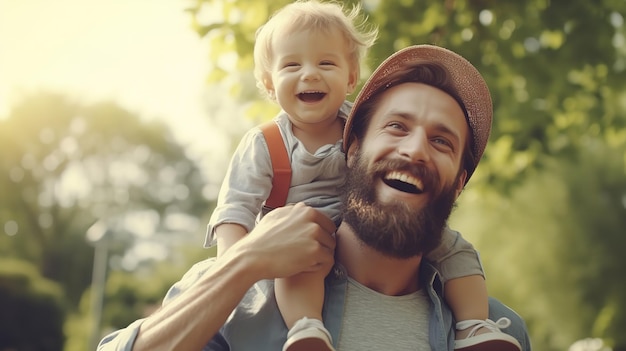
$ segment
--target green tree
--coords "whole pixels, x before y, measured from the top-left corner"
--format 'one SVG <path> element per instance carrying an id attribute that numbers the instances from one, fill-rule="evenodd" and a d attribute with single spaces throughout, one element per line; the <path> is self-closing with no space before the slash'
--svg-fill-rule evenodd
<path id="1" fill-rule="evenodd" d="M 112 331 L 128 326 L 131 322 L 147 316 L 160 306 L 162 300 L 170 286 L 181 278 L 182 274 L 191 267 L 191 265 L 216 253 L 215 247 L 207 250 L 196 244 L 179 244 L 172 248 L 172 254 L 167 260 L 146 262 L 133 271 L 114 270 L 110 272 L 105 289 L 103 299 L 104 310 L 102 312 L 102 320 L 96 333 L 96 342 Z M 87 289 L 81 299 L 78 311 L 69 317 L 65 329 L 67 334 L 66 351 L 73 351 L 84 350 L 86 345 L 93 341 L 94 324 L 95 320 L 92 315 L 94 289 Z"/>
<path id="2" fill-rule="evenodd" d="M 0 221 L 4 234 L 0 236 L 0 254 L 9 257 L 17 257 L 34 262 L 45 277 L 61 283 L 73 309 L 91 280 L 93 249 L 86 243 L 85 232 L 96 221 L 113 222 L 118 227 L 124 229 L 131 214 L 142 214 L 155 222 L 154 230 L 173 240 L 182 236 L 168 235 L 170 222 L 181 216 L 201 217 L 209 208 L 209 203 L 203 196 L 204 177 L 162 123 L 143 121 L 134 114 L 110 102 L 85 105 L 58 94 L 43 93 L 27 97 L 13 109 L 7 119 L 0 121 L 0 193 Z M 141 239 L 131 227 L 118 231 L 115 243 L 111 248 L 111 255 L 121 255 Z"/>
<path id="3" fill-rule="evenodd" d="M 147 316 L 161 305 L 163 298 L 170 287 L 181 278 L 182 274 L 190 268 L 192 264 L 207 258 L 214 250 L 207 250 L 198 245 L 194 247 L 177 246 L 177 255 L 164 262 L 155 262 L 133 272 L 116 271 L 112 273 L 107 284 L 105 295 L 107 306 L 103 316 L 103 324 L 108 329 L 117 329 L 125 327 L 137 319 Z"/>
<path id="4" fill-rule="evenodd" d="M 63 350 L 64 341 L 63 324 L 66 316 L 64 300 L 61 287 L 56 283 L 42 277 L 34 266 L 24 261 L 5 259 L 0 259 L 0 318 L 0 350 L 28 350 L 59 351 Z"/>
<path id="5" fill-rule="evenodd" d="M 543 171 L 533 171 L 508 197 L 495 192 L 485 193 L 472 188 L 461 196 L 462 204 L 455 215 L 454 225 L 462 230 L 481 251 L 491 293 L 510 304 L 523 315 L 530 326 L 535 347 L 544 350 L 562 350 L 579 338 L 600 337 L 618 350 L 626 345 L 621 329 L 624 325 L 623 313 L 626 301 L 626 289 L 622 279 L 614 279 L 626 265 L 626 242 L 623 237 L 626 220 L 624 215 L 626 204 L 626 180 L 625 173 L 626 136 L 624 132 L 621 145 L 613 147 L 598 143 L 589 144 L 586 150 L 581 152 L 576 162 L 562 159 L 552 159 Z"/>

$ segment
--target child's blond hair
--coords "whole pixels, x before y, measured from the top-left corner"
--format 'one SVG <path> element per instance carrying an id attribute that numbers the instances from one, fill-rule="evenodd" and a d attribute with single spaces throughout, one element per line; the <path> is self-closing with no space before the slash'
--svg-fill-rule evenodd
<path id="1" fill-rule="evenodd" d="M 338 29 L 343 35 L 348 45 L 349 59 L 358 81 L 360 74 L 360 65 L 368 50 L 374 43 L 378 34 L 378 27 L 366 25 L 365 18 L 360 18 L 361 6 L 357 4 L 350 10 L 345 12 L 342 5 L 333 1 L 323 2 L 316 0 L 299 0 L 284 7 L 273 14 L 267 22 L 257 30 L 254 51 L 254 73 L 258 88 L 267 96 L 267 91 L 264 83 L 269 79 L 270 69 L 272 61 L 272 42 L 276 33 L 287 33 L 302 30 L 313 30 L 328 32 L 332 29 Z"/>

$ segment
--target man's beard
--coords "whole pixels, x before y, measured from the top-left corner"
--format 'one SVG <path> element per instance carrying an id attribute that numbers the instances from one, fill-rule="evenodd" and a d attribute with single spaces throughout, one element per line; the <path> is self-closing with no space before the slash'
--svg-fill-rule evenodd
<path id="1" fill-rule="evenodd" d="M 421 210 L 412 209 L 406 204 L 400 201 L 396 201 L 389 203 L 381 203 L 376 198 L 375 179 L 383 179 L 384 174 L 394 170 L 406 172 L 422 180 L 425 190 L 440 189 L 439 180 L 436 174 L 423 165 L 415 165 L 401 160 L 387 161 L 379 161 L 369 169 L 359 150 L 355 155 L 354 166 L 348 169 L 346 182 L 342 197 L 343 220 L 353 229 L 357 237 L 366 245 L 387 256 L 401 259 L 413 257 L 422 254 L 426 254 L 439 245 L 448 218 L 454 206 L 456 195 L 455 185 L 459 180 L 459 174 L 453 184 L 445 186 L 441 192 L 432 195 L 427 205 Z"/>

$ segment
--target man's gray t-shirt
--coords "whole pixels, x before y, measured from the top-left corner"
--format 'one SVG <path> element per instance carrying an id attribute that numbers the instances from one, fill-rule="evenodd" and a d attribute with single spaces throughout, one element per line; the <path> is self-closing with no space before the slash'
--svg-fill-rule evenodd
<path id="1" fill-rule="evenodd" d="M 348 283 L 345 303 L 343 324 L 340 331 L 337 349 L 344 351 L 361 350 L 391 350 L 398 351 L 409 350 L 430 351 L 429 336 L 429 298 L 423 289 L 407 295 L 399 296 L 389 296 L 381 294 L 362 285 L 348 277 Z"/>

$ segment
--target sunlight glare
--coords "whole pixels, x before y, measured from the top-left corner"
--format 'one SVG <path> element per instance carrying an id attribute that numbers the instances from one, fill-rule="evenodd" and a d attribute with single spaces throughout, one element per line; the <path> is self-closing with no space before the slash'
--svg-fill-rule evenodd
<path id="1" fill-rule="evenodd" d="M 5 222 L 4 227 L 4 231 L 6 235 L 11 236 L 15 236 L 18 232 L 18 226 L 17 222 L 13 220 L 8 220 L 10 221 Z"/>
<path id="2" fill-rule="evenodd" d="M 156 231 L 160 220 L 160 216 L 156 211 L 152 210 L 145 210 L 141 211 L 137 211 L 125 215 L 122 222 L 122 226 L 128 231 L 141 238 L 146 238 L 152 236 Z"/>

